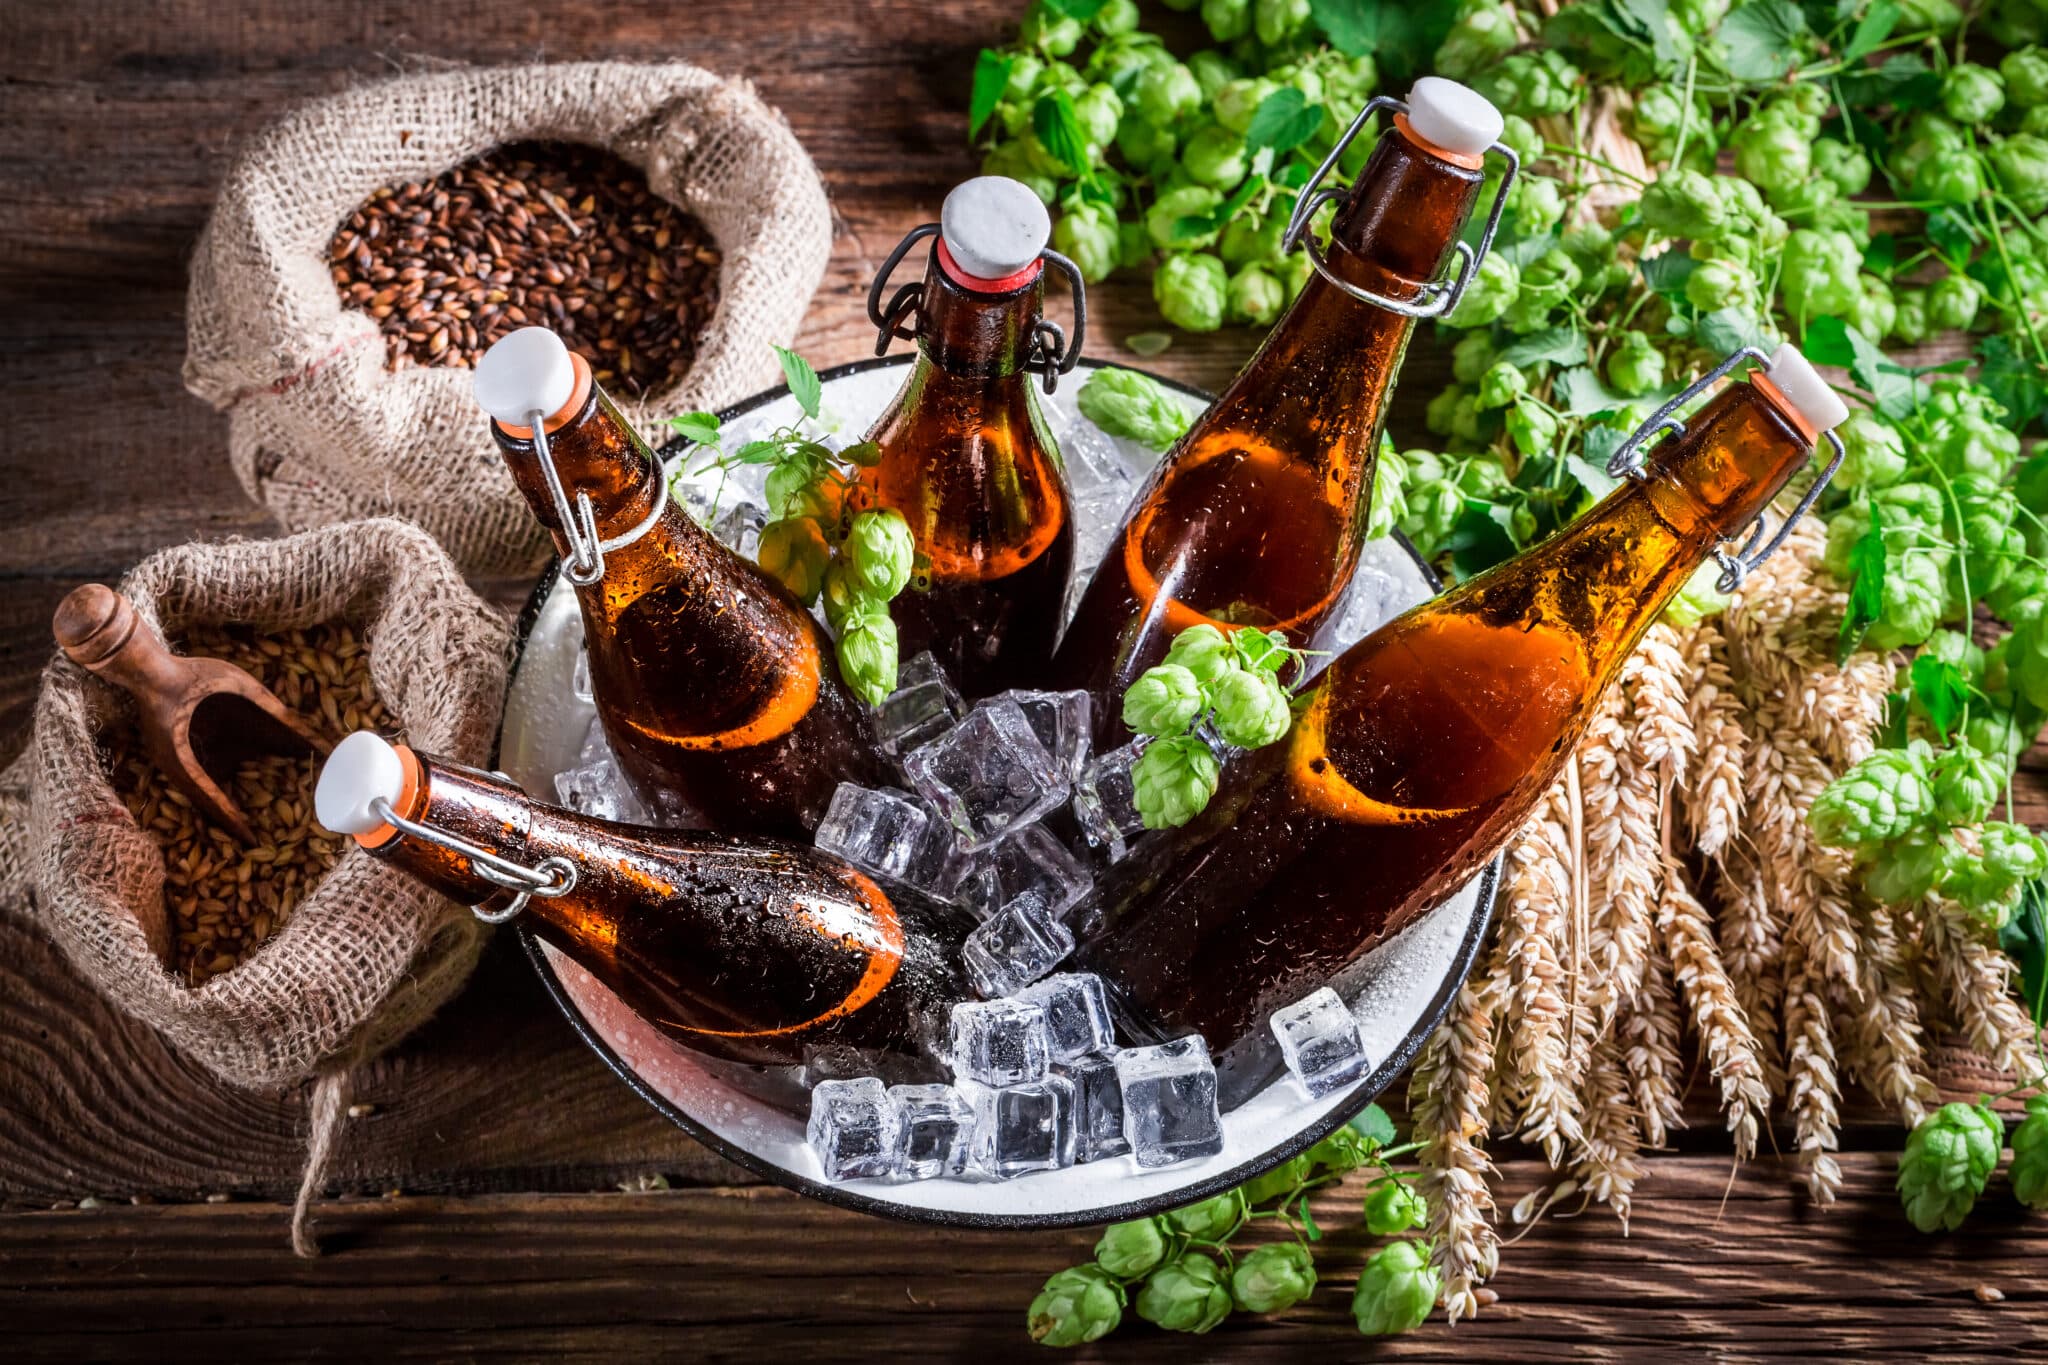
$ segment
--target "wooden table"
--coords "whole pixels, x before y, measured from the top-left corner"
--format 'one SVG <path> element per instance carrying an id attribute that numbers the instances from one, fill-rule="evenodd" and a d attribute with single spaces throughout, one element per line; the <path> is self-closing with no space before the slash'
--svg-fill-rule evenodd
<path id="1" fill-rule="evenodd" d="M 994 1235 L 936 1231 L 851 1216 L 750 1182 L 645 1109 L 577 1043 L 503 939 L 462 996 L 416 1036 L 363 1074 L 334 1175 L 343 1197 L 320 1213 L 325 1259 L 297 1262 L 286 1247 L 285 1208 L 303 1158 L 307 1096 L 227 1090 L 99 1001 L 12 908 L 0 924 L 0 1353 L 14 1359 L 526 1356 L 834 1359 L 1024 1353 L 1023 1308 L 1047 1273 L 1087 1256 L 1092 1234 Z M 961 113 L 973 51 L 1004 34 L 1022 2 L 884 0 L 771 8 L 745 0 L 607 0 L 554 9 L 495 0 L 466 3 L 12 0 L 0 62 L 0 367 L 11 404 L 0 510 L 0 735 L 18 748 L 57 600 L 80 581 L 115 577 L 146 552 L 187 539 L 274 531 L 227 470 L 223 420 L 181 390 L 185 263 L 232 145 L 293 101 L 429 61 L 679 57 L 751 77 L 816 157 L 840 218 L 832 265 L 799 344 L 820 365 L 870 353 L 862 300 L 874 267 L 907 227 L 933 217 L 945 188 L 972 170 Z M 1096 1351 L 1131 1358 L 1656 1355 L 1684 1345 L 1730 1355 L 2008 1354 L 2048 1345 L 2048 1319 L 2028 1255 L 2048 1250 L 2048 1224 L 2000 1201 L 1959 1236 L 1925 1239 L 1908 1229 L 1889 1190 L 1899 1131 L 1874 1112 L 1847 1124 L 1844 1203 L 1817 1211 L 1792 1192 L 1788 1162 L 1764 1158 L 1737 1172 L 1710 1119 L 1653 1162 L 1628 1236 L 1606 1215 L 1547 1220 L 1503 1257 L 1499 1302 L 1474 1322 L 1369 1348 L 1344 1311 L 1361 1249 L 1339 1233 L 1313 1303 L 1279 1321 L 1235 1321 L 1200 1343 L 1130 1326 Z M 1246 336 L 1179 341 L 1157 367 L 1213 386 L 1243 357 Z M 1143 288 L 1099 290 L 1097 349 L 1148 323 Z M 1419 346 L 1394 422 L 1419 432 L 1420 403 L 1442 380 L 1444 357 Z M 1546 1178 L 1540 1161 L 1502 1151 L 1509 1200 Z M 1351 1227 L 1350 1198 L 1331 1196 L 1324 1222 Z"/>

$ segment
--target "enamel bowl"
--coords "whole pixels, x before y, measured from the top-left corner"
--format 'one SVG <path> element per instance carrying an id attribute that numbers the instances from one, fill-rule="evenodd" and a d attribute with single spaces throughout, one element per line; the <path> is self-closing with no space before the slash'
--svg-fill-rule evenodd
<path id="1" fill-rule="evenodd" d="M 804 1123 L 713 1079 L 681 1048 L 630 1011 L 583 970 L 521 928 L 524 946 L 545 987 L 581 1036 L 627 1084 L 672 1121 L 727 1158 L 769 1179 L 842 1207 L 924 1222 L 1002 1228 L 1084 1226 L 1147 1215 L 1226 1190 L 1303 1151 L 1360 1111 L 1404 1070 L 1443 1015 L 1472 966 L 1492 910 L 1501 869 L 1498 859 L 1442 904 L 1356 966 L 1339 985 L 1360 1023 L 1373 1070 L 1350 1089 L 1310 1102 L 1285 1074 L 1223 1119 L 1225 1146 L 1215 1157 L 1143 1171 L 1128 1156 L 1003 1181 L 962 1179 L 826 1182 L 805 1142 Z M 594 710 L 574 697 L 571 681 L 582 632 L 572 590 L 549 569 L 529 603 L 501 730 L 498 766 L 539 798 L 554 800 L 554 774 L 573 765 Z M 1434 577 L 1403 540 L 1370 543 L 1344 608 L 1346 644 L 1379 622 L 1433 595 Z M 890 357 L 824 372 L 824 410 L 848 440 L 856 439 L 899 389 L 908 357 Z M 1074 399 L 1084 376 L 1076 373 L 1043 406 L 1075 478 L 1120 459 L 1137 472 L 1157 458 L 1140 447 L 1108 438 L 1079 414 Z M 732 441 L 795 419 L 798 408 L 780 387 L 722 413 Z M 1098 499 L 1077 509 L 1077 564 L 1095 562 L 1113 532 L 1118 510 Z M 1164 380 L 1194 413 L 1208 396 Z"/>

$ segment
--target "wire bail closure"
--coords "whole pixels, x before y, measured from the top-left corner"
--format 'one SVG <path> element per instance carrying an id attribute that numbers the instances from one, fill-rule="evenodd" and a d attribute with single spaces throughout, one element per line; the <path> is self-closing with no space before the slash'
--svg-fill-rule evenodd
<path id="1" fill-rule="evenodd" d="M 645 536 L 660 518 L 668 501 L 664 465 L 654 459 L 656 488 L 652 506 L 641 522 L 623 535 L 605 539 L 598 535 L 594 505 L 587 491 L 578 489 L 572 506 L 552 456 L 545 425 L 546 414 L 536 410 L 528 418 L 536 454 L 570 551 L 563 564 L 563 575 L 576 587 L 592 586 L 604 576 L 604 554 L 629 546 Z"/>
<path id="2" fill-rule="evenodd" d="M 1045 394 L 1055 393 L 1060 376 L 1071 372 L 1079 361 L 1085 340 L 1087 308 L 1084 279 L 1077 265 L 1066 256 L 1049 248 L 1040 251 L 1040 260 L 1066 275 L 1074 310 L 1074 332 L 1071 342 L 1062 326 L 1043 316 L 1034 324 L 1031 347 L 1022 367 L 1040 377 Z M 867 304 L 870 322 L 878 328 L 875 356 L 886 355 L 892 339 L 916 340 L 923 293 L 923 281 L 913 281 L 898 288 L 885 306 L 882 301 L 893 272 L 916 243 L 927 237 L 937 238 L 942 228 L 937 222 L 915 226 L 884 260 L 870 289 Z"/>
<path id="3" fill-rule="evenodd" d="M 1711 555 L 1722 571 L 1715 586 L 1724 594 L 1734 592 L 1752 572 L 1781 547 L 1795 525 L 1813 508 L 1843 461 L 1846 453 L 1842 440 L 1832 428 L 1822 433 L 1834 450 L 1832 459 L 1766 541 L 1769 517 L 1760 510 L 1751 533 L 1734 554 L 1718 546 Z M 1687 426 L 1675 412 L 1747 361 L 1767 369 L 1769 357 L 1756 346 L 1743 346 L 1667 402 L 1627 438 L 1610 459 L 1606 470 L 1611 476 L 1646 482 L 1647 447 L 1662 431 L 1683 438 Z M 1739 537 L 1724 537 L 1721 545 L 1733 545 Z"/>
<path id="4" fill-rule="evenodd" d="M 1399 299 L 1354 285 L 1334 273 L 1309 230 L 1313 218 L 1323 205 L 1348 195 L 1352 186 L 1323 184 L 1369 119 L 1382 109 L 1407 114 L 1408 103 L 1393 96 L 1376 96 L 1365 105 L 1299 193 L 1281 244 L 1284 252 L 1305 248 L 1316 272 L 1335 287 L 1356 300 L 1408 317 L 1420 319 L 1440 317 L 1459 304 L 1480 262 L 1490 253 L 1508 194 L 1519 175 L 1519 156 L 1503 142 L 1496 139 L 1486 150 L 1506 158 L 1507 168 L 1497 189 L 1476 253 L 1462 240 L 1454 244 L 1457 260 L 1452 275 L 1423 284 L 1413 300 Z"/>
<path id="5" fill-rule="evenodd" d="M 516 895 L 502 910 L 489 911 L 480 904 L 470 907 L 477 918 L 488 924 L 503 924 L 521 913 L 533 897 L 552 899 L 571 892 L 579 881 L 576 866 L 559 854 L 546 858 L 536 867 L 526 867 L 448 833 L 399 816 L 383 798 L 377 798 L 370 803 L 373 811 L 398 830 L 468 859 L 477 876 Z"/>

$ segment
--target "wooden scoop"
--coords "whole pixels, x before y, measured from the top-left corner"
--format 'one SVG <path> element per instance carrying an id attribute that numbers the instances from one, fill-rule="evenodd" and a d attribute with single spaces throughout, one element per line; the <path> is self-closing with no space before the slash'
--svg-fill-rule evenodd
<path id="1" fill-rule="evenodd" d="M 248 759 L 273 754 L 327 753 L 329 746 L 250 673 L 226 661 L 173 655 L 157 635 L 142 628 L 132 602 L 100 583 L 74 589 L 58 606 L 52 625 L 57 642 L 71 661 L 133 694 L 144 743 L 153 761 L 205 817 L 247 845 L 256 842 L 249 821 L 227 789 L 237 765 Z"/>

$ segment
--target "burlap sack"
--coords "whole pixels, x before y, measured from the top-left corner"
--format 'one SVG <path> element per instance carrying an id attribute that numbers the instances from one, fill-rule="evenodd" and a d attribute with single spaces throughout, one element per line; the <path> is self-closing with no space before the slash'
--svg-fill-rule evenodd
<path id="1" fill-rule="evenodd" d="M 270 940 L 243 963 L 193 989 L 165 966 L 171 932 L 163 895 L 164 869 L 158 847 L 135 823 L 102 769 L 100 737 L 132 713 L 127 696 L 59 656 L 45 672 L 29 749 L 9 777 L 27 779 L 27 805 L 10 813 L 26 826 L 13 844 L 29 886 L 32 913 L 82 974 L 119 1008 L 159 1029 L 179 1050 L 230 1083 L 268 1089 L 317 1074 L 334 1075 L 395 1042 L 438 1008 L 466 979 L 482 946 L 482 928 L 472 915 L 356 849 L 350 849 Z M 478 764 L 491 750 L 507 675 L 511 631 L 503 619 L 472 594 L 449 559 L 421 530 L 391 518 L 323 528 L 279 540 L 187 545 L 162 552 L 141 563 L 122 584 L 143 623 L 173 642 L 194 626 L 231 622 L 275 631 L 344 619 L 364 635 L 373 685 L 410 744 Z"/>
<path id="2" fill-rule="evenodd" d="M 233 162 L 191 268 L 185 385 L 230 417 L 230 458 L 241 483 L 290 530 L 378 514 L 400 514 L 430 530 L 471 576 L 534 570 L 547 551 L 546 539 L 508 477 L 472 399 L 468 369 L 409 366 L 389 372 L 377 327 L 367 315 L 342 308 L 324 254 L 334 230 L 377 188 L 433 177 L 498 145 L 529 140 L 571 141 L 604 147 L 644 169 L 654 190 L 704 221 L 723 251 L 719 301 L 690 370 L 679 382 L 627 410 L 642 425 L 692 409 L 718 409 L 774 382 L 778 367 L 768 344 L 790 342 L 831 249 L 829 208 L 814 167 L 784 123 L 748 86 L 683 64 L 586 63 L 453 71 L 401 77 L 302 106 L 262 132 Z"/>

